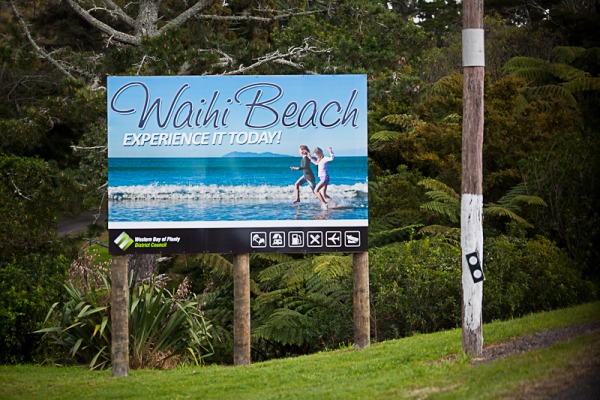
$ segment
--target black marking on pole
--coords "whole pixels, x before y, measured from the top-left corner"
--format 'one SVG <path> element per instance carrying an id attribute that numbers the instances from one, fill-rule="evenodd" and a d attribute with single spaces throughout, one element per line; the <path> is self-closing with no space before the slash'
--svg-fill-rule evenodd
<path id="1" fill-rule="evenodd" d="M 471 275 L 475 284 L 482 281 L 485 279 L 479 257 L 477 252 L 473 252 L 465 255 L 467 263 L 470 269 Z"/>

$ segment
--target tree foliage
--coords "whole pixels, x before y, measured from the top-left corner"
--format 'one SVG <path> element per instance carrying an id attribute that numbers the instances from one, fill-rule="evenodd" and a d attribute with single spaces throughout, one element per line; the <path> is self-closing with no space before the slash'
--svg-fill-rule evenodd
<path id="1" fill-rule="evenodd" d="M 392 0 L 358 1 L 249 0 L 222 2 L 199 0 L 53 0 L 47 1 L 1 0 L 0 5 L 0 203 L 3 218 L 0 222 L 0 270 L 3 291 L 2 318 L 3 362 L 32 361 L 37 343 L 30 334 L 44 318 L 32 310 L 47 308 L 66 294 L 59 290 L 71 255 L 68 245 L 55 238 L 56 216 L 68 212 L 105 207 L 107 172 L 105 84 L 107 75 L 368 74 L 370 244 L 375 337 L 379 339 L 456 326 L 457 311 L 455 260 L 457 248 L 463 119 L 460 3 L 456 1 Z M 598 94 L 600 56 L 597 40 L 597 4 L 593 1 L 510 0 L 485 2 L 486 71 L 483 163 L 486 241 L 492 246 L 486 283 L 490 288 L 486 312 L 498 319 L 524 312 L 529 287 L 541 300 L 531 304 L 544 308 L 588 299 L 593 290 L 576 276 L 582 270 L 586 277 L 600 282 L 598 242 L 600 221 L 598 211 L 600 98 Z M 253 356 L 261 359 L 336 347 L 351 340 L 350 267 L 348 256 L 271 255 L 252 255 Z M 231 362 L 233 303 L 231 255 L 170 256 L 157 268 L 176 282 L 189 275 L 198 306 L 221 340 L 214 346 L 216 362 Z M 529 274 L 558 285 L 556 278 L 571 282 L 567 289 L 554 286 L 556 297 L 525 277 Z M 51 284 L 45 289 L 40 281 L 20 282 L 38 270 Z M 90 306 L 85 312 L 92 321 L 107 310 Z M 541 273 L 546 262 L 551 275 Z M 510 289 L 503 296 L 500 283 Z M 526 253 L 538 251 L 539 259 Z"/>

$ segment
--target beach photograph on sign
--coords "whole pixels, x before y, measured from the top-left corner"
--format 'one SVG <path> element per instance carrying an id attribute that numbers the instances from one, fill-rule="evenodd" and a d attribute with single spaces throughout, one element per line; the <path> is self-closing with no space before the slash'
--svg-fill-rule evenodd
<path id="1" fill-rule="evenodd" d="M 109 227 L 180 228 L 271 226 L 366 226 L 368 222 L 368 189 L 366 77 L 362 75 L 329 75 L 321 76 L 169 77 L 108 77 L 109 197 Z"/>

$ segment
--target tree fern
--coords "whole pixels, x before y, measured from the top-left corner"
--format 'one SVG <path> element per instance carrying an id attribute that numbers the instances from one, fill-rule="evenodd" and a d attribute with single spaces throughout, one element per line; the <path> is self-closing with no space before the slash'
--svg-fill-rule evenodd
<path id="1" fill-rule="evenodd" d="M 424 235 L 436 238 L 442 242 L 458 248 L 460 247 L 460 228 L 454 227 L 450 227 L 442 225 L 430 225 L 422 228 L 419 232 Z"/>
<path id="2" fill-rule="evenodd" d="M 284 344 L 300 345 L 304 344 L 306 335 L 305 328 L 309 321 L 309 317 L 297 311 L 285 308 L 281 308 L 272 313 L 266 322 L 253 330 L 252 337 L 274 341 Z"/>
<path id="3" fill-rule="evenodd" d="M 503 68 L 504 72 L 508 74 L 512 74 L 523 69 L 533 69 L 542 70 L 546 69 L 549 63 L 547 61 L 535 58 L 529 57 L 520 56 L 512 58 L 506 62 Z"/>
<path id="4" fill-rule="evenodd" d="M 422 224 L 414 224 L 410 225 L 397 228 L 381 230 L 377 232 L 369 234 L 369 241 L 370 245 L 374 247 L 381 246 L 391 243 L 396 242 L 413 240 L 412 239 L 414 236 L 418 229 L 422 228 Z"/>
<path id="5" fill-rule="evenodd" d="M 546 207 L 547 205 L 545 201 L 540 197 L 529 194 L 527 185 L 522 183 L 517 185 L 510 190 L 496 203 L 489 203 L 484 206 L 484 215 L 508 218 L 521 224 L 526 227 L 530 227 L 534 226 L 531 224 L 518 214 L 522 209 L 522 205 L 528 205 Z"/>
<path id="6" fill-rule="evenodd" d="M 429 95 L 433 96 L 438 95 L 443 96 L 448 95 L 452 95 L 455 91 L 457 87 L 462 87 L 462 81 L 463 79 L 462 74 L 456 73 L 451 73 L 450 75 L 446 75 L 435 82 L 429 85 L 425 88 L 425 92 Z"/>
<path id="7" fill-rule="evenodd" d="M 563 63 L 556 63 L 552 64 L 548 63 L 548 70 L 556 77 L 563 82 L 568 82 L 577 79 L 583 78 L 590 77 L 589 73 L 573 66 Z"/>
<path id="8" fill-rule="evenodd" d="M 233 274 L 233 263 L 222 256 L 218 254 L 200 254 L 196 256 L 196 261 L 197 261 L 210 267 L 214 273 L 220 276 L 225 277 L 231 277 Z"/>
<path id="9" fill-rule="evenodd" d="M 552 49 L 552 55 L 560 62 L 570 64 L 579 57 L 585 52 L 585 48 L 581 47 L 567 46 L 557 46 Z"/>
<path id="10" fill-rule="evenodd" d="M 318 344 L 317 332 L 327 326 L 327 321 L 322 320 L 322 315 L 337 315 L 341 309 L 348 308 L 351 303 L 351 290 L 348 284 L 352 269 L 352 262 L 350 256 L 331 255 L 314 256 L 270 266 L 259 273 L 258 280 L 264 288 L 269 288 L 258 295 L 254 302 L 254 315 L 256 326 L 253 331 L 253 337 L 285 345 L 289 344 L 300 346 L 309 342 Z"/>
<path id="11" fill-rule="evenodd" d="M 384 130 L 382 131 L 376 132 L 371 135 L 370 134 L 369 140 L 370 144 L 376 146 L 381 143 L 383 142 L 387 142 L 392 141 L 396 139 L 400 133 L 401 132 L 388 130 Z"/>
<path id="12" fill-rule="evenodd" d="M 445 193 L 447 197 L 457 201 L 460 200 L 460 195 L 456 193 L 456 191 L 447 185 L 437 180 L 430 178 L 425 178 L 417 183 L 422 186 L 426 189 L 432 190 L 437 192 L 441 192 Z"/>
<path id="13" fill-rule="evenodd" d="M 558 47 L 553 50 L 553 54 L 560 62 L 554 63 L 544 60 L 528 57 L 515 57 L 509 60 L 504 66 L 504 73 L 522 77 L 528 82 L 529 86 L 524 89 L 524 93 L 530 98 L 548 98 L 565 100 L 570 107 L 576 107 L 577 103 L 574 94 L 581 91 L 596 90 L 600 89 L 600 79 L 592 76 L 587 72 L 571 64 L 583 56 L 586 50 L 581 48 Z"/>
<path id="14" fill-rule="evenodd" d="M 450 187 L 435 179 L 427 178 L 417 183 L 429 190 L 424 194 L 433 200 L 423 204 L 420 207 L 425 210 L 432 211 L 445 216 L 453 223 L 457 223 L 460 219 L 460 195 Z"/>
<path id="15" fill-rule="evenodd" d="M 410 132 L 415 128 L 424 124 L 424 122 L 418 118 L 418 116 L 407 114 L 393 114 L 385 116 L 381 120 L 381 121 L 399 128 L 405 132 Z"/>
<path id="16" fill-rule="evenodd" d="M 552 85 L 543 85 L 540 86 L 525 88 L 524 91 L 530 99 L 533 98 L 548 98 L 561 99 L 565 101 L 568 106 L 573 107 L 577 107 L 577 102 L 571 91 L 564 86 Z"/>
<path id="17" fill-rule="evenodd" d="M 396 128 L 396 130 L 382 130 L 374 133 L 369 137 L 369 141 L 372 146 L 384 145 L 384 143 L 393 141 L 398 139 L 400 135 L 407 135 L 412 133 L 418 127 L 425 123 L 416 116 L 408 114 L 391 114 L 382 118 L 381 122 Z"/>
<path id="18" fill-rule="evenodd" d="M 536 85 L 550 84 L 556 82 L 555 76 L 546 68 L 528 67 L 524 67 L 522 68 L 516 69 L 510 74 L 520 77 L 524 79 L 531 84 Z"/>
<path id="19" fill-rule="evenodd" d="M 596 77 L 581 77 L 565 83 L 563 87 L 573 93 L 580 92 L 596 90 L 600 90 L 600 78 Z"/>
<path id="20" fill-rule="evenodd" d="M 341 277 L 348 276 L 351 271 L 351 264 L 350 256 L 328 255 L 316 257 L 313 261 L 314 268 L 313 270 L 317 276 L 325 280 L 335 279 Z"/>

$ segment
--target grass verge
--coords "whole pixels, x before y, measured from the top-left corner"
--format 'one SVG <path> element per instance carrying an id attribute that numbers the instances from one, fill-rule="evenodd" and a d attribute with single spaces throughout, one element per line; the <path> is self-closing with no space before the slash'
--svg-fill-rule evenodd
<path id="1" fill-rule="evenodd" d="M 496 399 L 520 397 L 537 385 L 539 390 L 530 391 L 524 398 L 546 397 L 562 388 L 564 384 L 548 388 L 543 382 L 560 382 L 559 377 L 575 378 L 582 365 L 594 365 L 600 354 L 600 338 L 598 334 L 587 335 L 543 349 L 505 358 L 494 362 L 472 366 L 469 359 L 461 353 L 461 331 L 457 329 L 437 333 L 378 343 L 363 351 L 344 349 L 307 356 L 259 363 L 246 367 L 226 367 L 220 366 L 188 367 L 165 371 L 147 370 L 130 371 L 128 378 L 112 378 L 109 371 L 92 371 L 78 367 L 0 366 L 0 399 L 63 399 L 68 398 L 91 399 L 383 399 L 416 399 L 429 398 L 452 399 Z M 518 319 L 484 325 L 484 337 L 486 344 L 494 344 L 545 330 L 556 329 L 592 321 L 600 321 L 600 301 L 576 307 L 531 315 Z"/>

